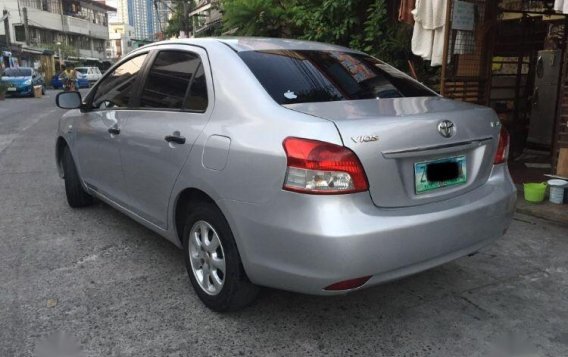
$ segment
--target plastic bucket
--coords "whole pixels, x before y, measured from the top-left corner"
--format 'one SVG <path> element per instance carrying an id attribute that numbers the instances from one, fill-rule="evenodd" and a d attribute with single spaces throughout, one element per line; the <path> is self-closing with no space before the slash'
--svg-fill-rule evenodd
<path id="1" fill-rule="evenodd" d="M 554 180 L 550 180 L 549 179 L 548 184 L 550 187 L 550 195 L 549 199 L 551 203 L 559 204 L 563 204 L 564 203 L 565 191 L 566 187 L 568 187 L 568 181 L 556 179 Z"/>
<path id="2" fill-rule="evenodd" d="M 524 183 L 524 196 L 526 201 L 534 203 L 538 203 L 543 201 L 545 196 L 547 185 L 546 183 Z"/>

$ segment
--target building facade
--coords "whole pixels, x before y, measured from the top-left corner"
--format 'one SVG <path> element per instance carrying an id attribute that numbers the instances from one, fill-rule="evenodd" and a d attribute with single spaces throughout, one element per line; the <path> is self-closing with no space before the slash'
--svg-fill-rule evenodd
<path id="1" fill-rule="evenodd" d="M 134 29 L 133 38 L 141 40 L 148 40 L 152 41 L 161 39 L 161 34 L 167 25 L 167 21 L 169 12 L 169 1 L 163 0 L 117 0 L 117 9 L 116 22 L 132 25 Z"/>
<path id="2" fill-rule="evenodd" d="M 106 42 L 108 38 L 108 19 L 107 12 L 116 10 L 102 2 L 91 0 L 2 0 L 0 6 L 6 16 L 5 21 L 5 26 L 0 27 L 0 34 L 3 40 L 3 47 L 8 48 L 15 46 L 39 50 L 51 49 L 57 55 L 62 46 L 65 50 L 66 56 L 80 59 L 103 60 L 105 56 Z"/>
<path id="3" fill-rule="evenodd" d="M 109 23 L 109 45 L 107 48 L 107 58 L 112 59 L 114 62 L 127 54 L 135 48 L 134 45 L 133 40 L 135 32 L 134 27 L 126 23 Z"/>
<path id="4" fill-rule="evenodd" d="M 215 28 L 221 26 L 222 16 L 220 9 L 219 0 L 200 0 L 197 4 L 194 10 L 188 14 L 191 19 L 193 27 L 192 37 L 195 37 L 211 35 Z"/>

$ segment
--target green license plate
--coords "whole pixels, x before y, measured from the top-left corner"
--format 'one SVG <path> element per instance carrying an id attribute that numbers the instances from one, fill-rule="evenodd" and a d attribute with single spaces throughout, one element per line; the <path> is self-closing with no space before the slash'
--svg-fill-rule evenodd
<path id="1" fill-rule="evenodd" d="M 415 178 L 415 189 L 417 194 L 424 193 L 446 187 L 464 184 L 467 182 L 467 177 L 466 156 L 457 156 L 454 157 L 431 161 L 416 163 L 414 164 Z"/>

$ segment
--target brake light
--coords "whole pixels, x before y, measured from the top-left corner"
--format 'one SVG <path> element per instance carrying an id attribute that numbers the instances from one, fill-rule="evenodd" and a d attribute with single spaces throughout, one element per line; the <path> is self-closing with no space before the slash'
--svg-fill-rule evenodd
<path id="1" fill-rule="evenodd" d="M 499 140 L 496 154 L 494 160 L 495 165 L 504 163 L 507 161 L 509 152 L 509 135 L 507 130 L 502 126 L 499 135 Z"/>
<path id="2" fill-rule="evenodd" d="M 284 140 L 283 146 L 287 156 L 287 171 L 283 189 L 291 191 L 312 194 L 343 194 L 368 191 L 368 183 L 364 170 L 358 158 L 352 151 L 345 147 L 321 141 L 289 137 Z"/>

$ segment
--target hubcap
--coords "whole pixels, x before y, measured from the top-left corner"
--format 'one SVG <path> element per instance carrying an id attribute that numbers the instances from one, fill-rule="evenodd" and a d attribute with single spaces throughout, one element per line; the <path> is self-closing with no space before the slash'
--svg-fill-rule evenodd
<path id="1" fill-rule="evenodd" d="M 225 278 L 225 257 L 222 245 L 218 235 L 212 226 L 207 221 L 197 221 L 192 227 L 189 236 L 189 252 L 191 268 L 195 278 L 203 291 L 210 295 L 215 295 L 219 294 L 224 284 Z"/>

